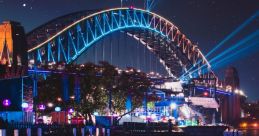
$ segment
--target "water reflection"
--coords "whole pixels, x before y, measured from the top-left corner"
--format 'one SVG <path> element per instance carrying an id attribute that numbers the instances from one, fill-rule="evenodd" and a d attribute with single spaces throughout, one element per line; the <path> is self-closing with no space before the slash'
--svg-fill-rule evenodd
<path id="1" fill-rule="evenodd" d="M 241 130 L 244 134 L 243 136 L 259 136 L 259 129 L 245 129 Z"/>

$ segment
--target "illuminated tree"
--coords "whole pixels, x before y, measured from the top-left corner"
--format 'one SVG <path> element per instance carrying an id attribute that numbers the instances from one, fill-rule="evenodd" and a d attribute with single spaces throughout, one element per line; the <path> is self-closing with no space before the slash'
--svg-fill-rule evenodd
<path id="1" fill-rule="evenodd" d="M 61 78 L 59 74 L 52 74 L 46 77 L 48 78 L 45 79 L 40 79 L 38 85 L 38 103 L 45 103 L 52 102 L 56 101 L 57 98 L 62 96 L 61 87 L 62 89 L 61 81 L 60 83 Z"/>
<path id="2" fill-rule="evenodd" d="M 131 96 L 132 105 L 131 110 L 121 115 L 119 119 L 125 115 L 126 115 L 132 112 L 137 108 L 141 107 L 143 102 L 143 100 L 148 89 L 151 84 L 145 73 L 141 72 L 138 72 L 136 69 L 130 68 L 125 71 L 124 72 L 123 70 L 118 79 L 118 89 L 121 94 L 119 95 L 124 96 L 119 98 L 114 102 L 116 106 L 114 106 L 120 110 L 124 110 L 125 112 L 125 104 L 127 96 Z M 124 107 L 121 106 L 124 105 Z"/>
<path id="3" fill-rule="evenodd" d="M 102 114 L 107 114 L 108 106 L 111 114 L 115 113 L 119 114 L 123 116 L 133 111 L 137 108 L 142 106 L 142 103 L 148 88 L 151 84 L 145 73 L 139 72 L 133 68 L 129 68 L 124 71 L 120 70 L 106 62 L 100 62 L 100 64 L 96 65 L 92 63 L 87 63 L 83 65 L 65 65 L 64 69 L 60 70 L 56 65 L 52 70 L 59 70 L 62 72 L 59 72 L 63 74 L 53 74 L 48 77 L 40 83 L 39 94 L 39 101 L 45 103 L 51 101 L 55 102 L 57 98 L 62 96 L 62 86 L 61 81 L 62 75 L 66 74 L 69 75 L 69 84 L 70 96 L 74 88 L 74 76 L 79 76 L 80 80 L 80 84 L 81 96 L 79 102 L 77 103 L 73 100 L 63 102 L 63 106 L 67 108 L 72 106 L 77 112 L 82 114 L 90 123 L 92 122 L 91 115 L 93 112 L 97 111 Z M 126 109 L 125 104 L 128 96 L 131 96 L 132 102 L 132 110 L 125 113 Z"/>
<path id="4" fill-rule="evenodd" d="M 102 68 L 92 63 L 88 63 L 86 64 L 81 66 L 80 69 L 80 73 L 85 76 L 82 76 L 80 79 L 81 94 L 81 98 L 80 102 L 77 107 L 77 110 L 82 113 L 86 118 L 88 117 L 90 123 L 92 122 L 91 115 L 92 113 L 98 109 L 105 109 L 107 105 L 108 97 L 105 89 L 102 82 L 101 83 L 102 73 Z"/>

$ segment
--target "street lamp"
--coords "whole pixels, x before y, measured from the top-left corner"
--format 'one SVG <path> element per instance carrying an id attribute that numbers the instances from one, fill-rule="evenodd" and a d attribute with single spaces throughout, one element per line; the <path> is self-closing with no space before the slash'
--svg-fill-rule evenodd
<path id="1" fill-rule="evenodd" d="M 46 108 L 44 104 L 40 104 L 39 103 L 38 108 L 40 111 L 44 111 Z M 38 122 L 38 117 L 37 120 Z"/>
<path id="2" fill-rule="evenodd" d="M 57 100 L 59 102 L 63 101 L 62 100 L 62 98 L 58 97 Z"/>
<path id="3" fill-rule="evenodd" d="M 72 118 L 74 110 L 73 108 L 69 108 L 68 111 L 68 123 L 70 124 L 72 122 Z"/>
<path id="4" fill-rule="evenodd" d="M 2 103 L 5 108 L 6 112 L 6 120 L 8 123 L 8 117 L 7 108 L 11 105 L 11 101 L 8 99 L 4 99 Z"/>
<path id="5" fill-rule="evenodd" d="M 23 110 L 29 107 L 28 103 L 24 102 L 23 102 L 21 106 L 22 107 L 22 111 L 23 123 L 25 119 L 24 114 L 25 110 Z M 26 121 L 27 119 L 27 114 L 26 116 Z"/>
<path id="6" fill-rule="evenodd" d="M 28 103 L 24 102 L 23 102 L 21 106 L 22 106 L 23 109 L 25 109 L 29 107 Z"/>
<path id="7" fill-rule="evenodd" d="M 55 111 L 58 112 L 62 111 L 61 110 L 61 108 L 59 107 L 55 107 Z"/>
<path id="8" fill-rule="evenodd" d="M 55 112 L 58 112 L 58 124 L 60 124 L 60 114 L 61 108 L 59 107 L 55 107 Z"/>
<path id="9" fill-rule="evenodd" d="M 46 105 L 50 108 L 51 108 L 55 105 L 54 104 L 50 102 Z"/>

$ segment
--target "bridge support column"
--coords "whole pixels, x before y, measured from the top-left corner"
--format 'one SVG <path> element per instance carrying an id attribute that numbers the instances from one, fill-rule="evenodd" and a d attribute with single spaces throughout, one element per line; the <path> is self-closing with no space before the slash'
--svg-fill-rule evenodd
<path id="1" fill-rule="evenodd" d="M 36 68 L 35 69 L 33 76 L 33 98 L 37 97 L 38 96 L 37 85 L 37 77 L 38 79 Z"/>
<path id="2" fill-rule="evenodd" d="M 69 86 L 68 75 L 64 74 L 62 77 L 62 85 L 63 89 L 62 87 L 63 91 L 63 99 L 65 102 L 69 100 Z"/>
<path id="3" fill-rule="evenodd" d="M 240 120 L 241 115 L 241 111 L 240 100 L 240 96 L 236 94 L 233 94 L 232 103 L 231 110 L 232 108 L 232 119 L 231 123 L 235 123 L 234 124 L 236 123 L 239 118 Z"/>
<path id="4" fill-rule="evenodd" d="M 241 115 L 240 96 L 239 96 L 235 94 L 230 94 L 232 95 L 227 96 L 223 99 L 222 100 L 221 106 L 222 106 L 221 110 L 222 115 L 222 119 L 224 123 L 232 124 L 236 122 L 235 121 L 239 119 Z"/>
<path id="5" fill-rule="evenodd" d="M 36 122 L 37 120 L 37 112 L 36 114 L 37 105 L 36 105 L 38 102 L 38 88 L 37 90 L 38 84 L 38 79 L 37 68 L 35 64 L 34 68 L 34 72 L 32 77 L 32 81 L 33 85 L 32 84 L 33 90 L 32 89 L 33 93 L 32 91 L 33 99 L 33 110 L 35 117 L 33 120 Z"/>
<path id="6" fill-rule="evenodd" d="M 229 105 L 231 104 L 229 104 L 230 100 L 229 102 L 230 96 L 227 96 L 221 99 L 221 110 L 222 122 L 225 123 L 229 123 L 229 119 L 230 109 Z"/>
<path id="7" fill-rule="evenodd" d="M 77 103 L 80 103 L 80 93 L 81 95 L 80 90 L 81 90 L 80 87 L 80 77 L 76 76 L 75 77 L 75 86 L 74 90 L 75 100 Z"/>

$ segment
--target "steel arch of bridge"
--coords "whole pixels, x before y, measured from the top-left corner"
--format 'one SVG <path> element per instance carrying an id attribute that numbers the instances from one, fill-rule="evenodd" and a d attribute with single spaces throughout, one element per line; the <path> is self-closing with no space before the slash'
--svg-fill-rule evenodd
<path id="1" fill-rule="evenodd" d="M 187 69 L 193 66 L 197 68 L 201 67 L 203 65 L 207 65 L 206 70 L 200 70 L 195 73 L 191 73 L 190 76 L 196 74 L 196 76 L 204 74 L 203 71 L 210 71 L 210 65 L 204 56 L 195 44 L 194 44 L 182 33 L 179 30 L 175 25 L 166 19 L 152 12 L 141 9 L 133 8 L 114 8 L 112 9 L 105 10 L 91 14 L 76 21 L 65 27 L 60 31 L 44 39 L 43 42 L 36 44 L 28 43 L 33 45 L 28 51 L 29 59 L 35 64 L 45 64 L 61 62 L 70 63 L 79 57 L 81 53 L 82 53 L 97 41 L 103 37 L 113 32 L 118 31 L 124 31 L 134 29 L 144 30 L 147 31 L 156 37 L 159 37 L 159 42 L 161 38 L 165 45 L 167 45 L 161 48 L 165 48 L 171 55 L 160 58 L 160 62 L 164 65 L 170 76 L 174 76 L 173 72 L 173 66 L 169 65 L 167 61 L 174 59 L 179 63 L 182 68 L 183 73 L 187 71 Z M 126 32 L 131 36 L 138 40 L 143 44 L 147 46 L 149 50 L 155 52 L 154 47 L 145 38 L 141 37 L 141 34 L 135 34 L 131 32 Z M 176 50 L 181 52 L 187 58 L 188 62 L 184 62 L 176 53 Z"/>

